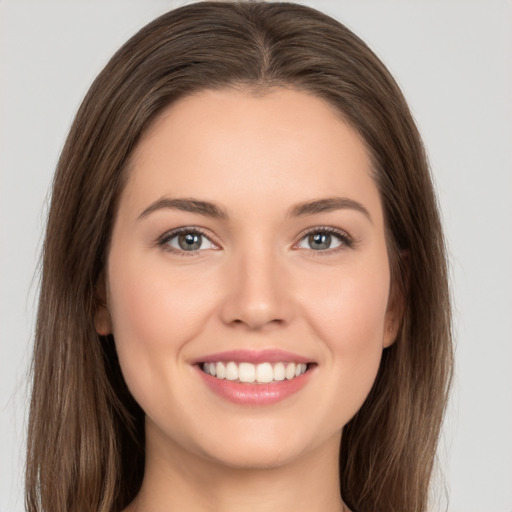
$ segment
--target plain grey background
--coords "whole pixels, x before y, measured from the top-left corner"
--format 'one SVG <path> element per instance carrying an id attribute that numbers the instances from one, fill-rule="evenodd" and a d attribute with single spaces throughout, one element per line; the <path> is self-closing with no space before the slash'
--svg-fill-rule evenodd
<path id="1" fill-rule="evenodd" d="M 512 36 L 512 2 L 505 0 L 456 1 L 408 0 L 315 0 L 305 2 L 338 18 L 363 38 L 381 57 L 402 86 L 426 143 L 436 182 L 450 250 L 457 350 L 456 380 L 439 451 L 439 472 L 435 486 L 438 498 L 431 509 L 455 512 L 512 512 Z M 92 81 L 114 51 L 139 28 L 158 15 L 184 2 L 153 0 L 84 1 L 0 0 L 0 485 L 0 512 L 21 512 L 23 508 L 22 488 L 23 452 L 27 406 L 27 376 L 37 300 L 37 264 L 53 170 L 73 115 Z"/>

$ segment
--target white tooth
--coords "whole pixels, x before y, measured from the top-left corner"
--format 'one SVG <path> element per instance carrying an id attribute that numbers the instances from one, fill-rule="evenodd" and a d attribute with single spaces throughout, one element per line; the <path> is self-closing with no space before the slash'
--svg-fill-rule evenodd
<path id="1" fill-rule="evenodd" d="M 219 363 L 216 363 L 216 377 L 220 379 L 224 379 L 226 376 L 226 369 L 225 365 L 221 362 L 217 362 Z"/>
<path id="2" fill-rule="evenodd" d="M 215 376 L 216 376 L 216 364 L 212 362 L 213 363 L 209 363 L 209 371 L 210 375 Z"/>
<path id="3" fill-rule="evenodd" d="M 298 366 L 300 366 L 300 375 L 304 374 L 307 369 L 307 365 L 303 363 L 302 363 Z"/>
<path id="4" fill-rule="evenodd" d="M 202 368 L 205 373 L 209 373 L 209 367 L 208 363 L 203 363 Z"/>
<path id="5" fill-rule="evenodd" d="M 290 380 L 291 379 L 295 377 L 296 367 L 297 366 L 293 363 L 288 363 L 286 367 L 285 374 L 286 379 Z"/>
<path id="6" fill-rule="evenodd" d="M 279 362 L 274 366 L 273 371 L 273 379 L 277 381 L 281 381 L 285 379 L 285 368 L 283 363 Z"/>
<path id="7" fill-rule="evenodd" d="M 238 379 L 242 382 L 251 383 L 256 380 L 256 369 L 254 365 L 250 363 L 244 363 L 239 363 L 238 370 Z"/>
<path id="8" fill-rule="evenodd" d="M 267 383 L 272 381 L 274 377 L 274 373 L 271 364 L 267 362 L 268 363 L 262 363 L 257 365 L 256 370 L 256 380 L 260 383 Z"/>
<path id="9" fill-rule="evenodd" d="M 226 379 L 229 380 L 237 380 L 238 378 L 238 367 L 236 363 L 232 362 L 228 362 L 226 366 Z"/>
<path id="10" fill-rule="evenodd" d="M 301 372 L 301 367 L 300 363 L 296 365 L 295 373 L 295 377 L 296 377 L 300 376 Z"/>

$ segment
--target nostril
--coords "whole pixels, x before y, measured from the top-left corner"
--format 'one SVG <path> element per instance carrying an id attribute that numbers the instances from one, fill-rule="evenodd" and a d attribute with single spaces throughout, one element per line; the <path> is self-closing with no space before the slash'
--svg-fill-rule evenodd
<path id="1" fill-rule="evenodd" d="M 249 330 L 265 330 L 269 328 L 275 327 L 279 327 L 286 323 L 285 320 L 279 318 L 270 320 L 263 318 L 250 317 L 245 319 L 236 318 L 231 321 L 231 325 L 238 327 L 238 326 L 243 327 Z"/>

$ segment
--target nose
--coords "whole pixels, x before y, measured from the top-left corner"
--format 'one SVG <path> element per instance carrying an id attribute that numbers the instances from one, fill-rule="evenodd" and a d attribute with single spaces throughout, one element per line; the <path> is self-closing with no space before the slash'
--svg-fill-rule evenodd
<path id="1" fill-rule="evenodd" d="M 221 308 L 221 319 L 225 324 L 250 330 L 260 330 L 289 323 L 293 315 L 292 294 L 292 288 L 285 262 L 270 250 L 261 249 L 249 251 L 232 258 L 226 273 L 226 283 L 224 299 Z"/>

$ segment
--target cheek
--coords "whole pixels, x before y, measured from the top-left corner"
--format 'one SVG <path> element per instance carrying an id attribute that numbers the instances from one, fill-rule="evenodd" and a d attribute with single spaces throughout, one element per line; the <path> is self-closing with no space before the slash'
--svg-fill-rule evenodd
<path id="1" fill-rule="evenodd" d="M 325 280 L 325 286 L 311 286 L 304 293 L 308 296 L 307 303 L 303 302 L 303 309 L 309 320 L 309 324 L 315 331 L 315 336 L 323 341 L 328 354 L 326 358 L 332 378 L 332 387 L 335 397 L 335 402 L 344 415 L 343 422 L 348 421 L 352 415 L 356 413 L 366 398 L 375 380 L 382 355 L 389 287 L 389 272 L 386 266 L 376 266 L 377 271 L 367 267 L 359 272 L 356 268 L 335 279 Z"/>
<path id="2" fill-rule="evenodd" d="M 194 339 L 211 317 L 211 307 L 213 303 L 214 287 L 199 286 L 201 279 L 190 281 L 190 274 L 169 271 L 168 265 L 159 264 L 158 260 L 149 265 L 141 258 L 119 258 L 112 250 L 112 261 L 116 263 L 109 268 L 109 307 L 111 313 L 114 337 L 122 371 L 129 388 L 138 402 L 142 404 L 151 403 L 153 390 L 159 389 L 186 369 L 181 367 L 182 361 L 182 350 L 189 340 Z"/>
<path id="3" fill-rule="evenodd" d="M 114 333 L 135 343 L 140 343 L 148 348 L 159 343 L 168 346 L 173 344 L 173 339 L 184 339 L 193 334 L 194 328 L 201 325 L 201 318 L 209 314 L 208 307 L 214 294 L 214 287 L 208 285 L 209 279 L 196 273 L 191 280 L 191 272 L 170 271 L 163 258 L 155 258 L 149 261 L 135 257 L 130 260 L 117 258 L 114 253 L 112 259 L 117 262 L 109 272 L 109 291 L 110 301 L 109 306 L 112 314 Z"/>
<path id="4" fill-rule="evenodd" d="M 320 278 L 302 291 L 304 311 L 311 317 L 311 323 L 318 329 L 333 351 L 358 351 L 368 345 L 377 345 L 381 346 L 384 332 L 389 291 L 389 271 L 386 265 L 375 267 L 361 265 L 344 269 L 338 272 L 333 272 L 322 281 Z"/>

